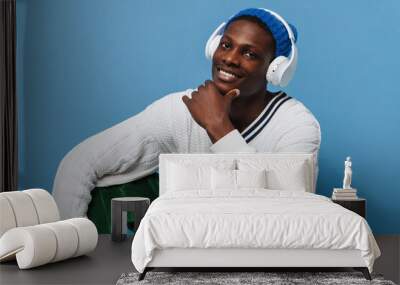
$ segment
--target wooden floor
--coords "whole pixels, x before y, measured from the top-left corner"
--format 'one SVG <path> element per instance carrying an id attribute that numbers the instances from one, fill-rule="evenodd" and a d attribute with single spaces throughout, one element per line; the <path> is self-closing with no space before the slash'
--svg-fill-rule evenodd
<path id="1" fill-rule="evenodd" d="M 397 284 L 400 284 L 400 235 L 378 235 L 375 237 L 381 251 L 381 257 L 376 260 L 374 267 L 374 272 L 379 273 L 384 275 L 385 279 L 391 280 Z"/>

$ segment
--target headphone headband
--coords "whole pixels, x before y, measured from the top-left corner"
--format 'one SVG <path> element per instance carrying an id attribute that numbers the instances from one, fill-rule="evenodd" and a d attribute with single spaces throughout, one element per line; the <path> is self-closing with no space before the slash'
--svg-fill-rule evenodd
<path id="1" fill-rule="evenodd" d="M 293 32 L 288 22 L 281 16 L 277 13 L 273 11 L 263 8 L 257 8 L 263 10 L 271 14 L 277 18 L 285 27 L 288 33 L 290 41 L 291 41 L 292 45 L 296 42 L 295 37 Z"/>
<path id="2" fill-rule="evenodd" d="M 277 18 L 285 27 L 288 33 L 290 41 L 291 41 L 291 51 L 289 61 L 289 67 L 295 59 L 295 57 L 297 61 L 297 51 L 295 43 L 296 40 L 293 32 L 288 22 L 281 16 L 277 13 L 273 11 L 263 8 L 257 8 L 259 9 L 266 10 L 264 11 L 268 12 Z"/>

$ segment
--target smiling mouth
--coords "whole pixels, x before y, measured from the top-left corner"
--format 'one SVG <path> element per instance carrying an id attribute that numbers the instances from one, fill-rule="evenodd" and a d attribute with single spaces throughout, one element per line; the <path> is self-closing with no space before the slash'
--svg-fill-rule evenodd
<path id="1" fill-rule="evenodd" d="M 230 72 L 219 67 L 217 67 L 217 77 L 222 81 L 231 82 L 235 81 L 239 78 L 241 78 L 242 77 L 235 73 Z"/>

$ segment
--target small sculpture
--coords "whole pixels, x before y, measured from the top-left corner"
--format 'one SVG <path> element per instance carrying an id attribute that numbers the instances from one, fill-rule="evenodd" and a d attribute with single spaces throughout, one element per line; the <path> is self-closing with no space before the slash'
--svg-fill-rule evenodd
<path id="1" fill-rule="evenodd" d="M 344 162 L 345 167 L 344 174 L 343 185 L 343 189 L 352 189 L 351 185 L 352 175 L 352 166 L 351 157 L 347 157 L 345 163 Z"/>

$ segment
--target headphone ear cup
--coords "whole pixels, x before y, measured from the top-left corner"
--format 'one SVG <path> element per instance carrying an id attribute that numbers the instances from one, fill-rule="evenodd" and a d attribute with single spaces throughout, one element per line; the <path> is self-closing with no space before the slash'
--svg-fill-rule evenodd
<path id="1" fill-rule="evenodd" d="M 223 22 L 216 28 L 207 41 L 205 48 L 205 55 L 208 59 L 212 60 L 214 54 L 219 45 L 221 39 L 225 28 L 225 22 Z"/>
<path id="2" fill-rule="evenodd" d="M 218 47 L 220 43 L 220 41 L 222 37 L 222 35 L 214 35 L 213 37 L 208 40 L 206 45 L 205 54 L 208 59 L 212 60 L 214 54 Z"/>
<path id="3" fill-rule="evenodd" d="M 278 86 L 279 86 L 281 82 L 282 76 L 286 70 L 287 67 L 289 63 L 289 59 L 287 57 L 283 56 L 278 56 L 271 62 L 268 68 L 266 76 L 267 81 L 273 85 Z"/>

